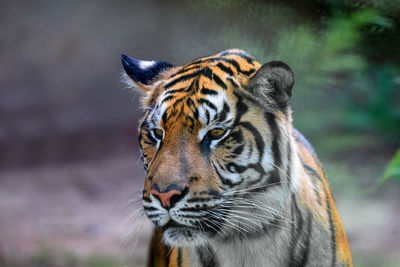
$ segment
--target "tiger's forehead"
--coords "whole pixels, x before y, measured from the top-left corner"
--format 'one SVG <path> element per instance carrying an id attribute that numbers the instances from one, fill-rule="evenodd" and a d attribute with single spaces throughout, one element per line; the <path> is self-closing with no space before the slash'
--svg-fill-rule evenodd
<path id="1" fill-rule="evenodd" d="M 234 49 L 222 52 L 218 54 L 197 59 L 181 67 L 177 68 L 159 84 L 161 91 L 156 101 L 156 116 L 155 121 L 159 121 L 160 125 L 164 128 L 169 128 L 180 123 L 192 129 L 200 128 L 215 121 L 217 118 L 221 123 L 222 118 L 229 108 L 229 98 L 235 89 L 243 86 L 248 80 L 258 69 L 260 65 L 255 59 L 242 50 Z"/>
<path id="2" fill-rule="evenodd" d="M 232 49 L 210 56 L 199 58 L 181 67 L 176 69 L 176 71 L 165 80 L 164 89 L 167 90 L 172 90 L 190 86 L 193 82 L 197 80 L 206 85 L 215 85 L 211 87 L 225 89 L 229 86 L 230 79 L 236 80 L 247 79 L 254 74 L 260 65 L 254 58 L 244 51 L 237 49 Z"/>

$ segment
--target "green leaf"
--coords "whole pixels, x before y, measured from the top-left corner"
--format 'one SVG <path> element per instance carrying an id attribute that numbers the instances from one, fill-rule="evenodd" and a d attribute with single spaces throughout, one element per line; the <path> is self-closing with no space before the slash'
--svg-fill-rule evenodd
<path id="1" fill-rule="evenodd" d="M 389 163 L 385 169 L 385 170 L 381 179 L 384 179 L 384 181 L 388 180 L 392 178 L 396 179 L 399 183 L 400 181 L 400 149 L 399 149 L 396 154 L 395 156 Z"/>
<path id="2" fill-rule="evenodd" d="M 382 184 L 393 178 L 394 179 L 398 182 L 400 183 L 400 149 L 398 149 L 394 157 L 389 163 L 386 167 L 382 176 L 375 184 L 367 189 L 366 189 L 365 193 L 370 193 L 374 191 L 379 188 Z"/>

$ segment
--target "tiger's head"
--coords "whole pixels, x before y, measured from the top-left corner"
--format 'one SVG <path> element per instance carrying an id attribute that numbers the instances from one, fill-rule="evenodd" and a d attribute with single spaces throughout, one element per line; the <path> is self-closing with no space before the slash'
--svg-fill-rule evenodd
<path id="1" fill-rule="evenodd" d="M 140 123 L 139 134 L 139 144 L 146 174 L 143 193 L 143 202 L 144 210 L 149 218 L 156 226 L 163 228 L 163 239 L 166 244 L 175 246 L 200 245 L 214 239 L 225 239 L 233 235 L 257 235 L 271 226 L 279 224 L 282 215 L 280 211 L 285 204 L 293 185 L 289 180 L 290 172 L 290 152 L 291 117 L 288 103 L 294 82 L 292 70 L 283 62 L 273 61 L 261 66 L 254 58 L 244 51 L 233 49 L 210 56 L 197 59 L 183 66 L 174 66 L 166 62 L 154 61 L 140 61 L 122 54 L 122 61 L 125 72 L 123 77 L 127 84 L 141 92 L 144 115 Z"/>

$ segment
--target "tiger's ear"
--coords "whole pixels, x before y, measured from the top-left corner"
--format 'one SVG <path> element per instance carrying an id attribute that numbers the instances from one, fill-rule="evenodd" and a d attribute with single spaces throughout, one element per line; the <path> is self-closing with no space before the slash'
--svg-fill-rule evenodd
<path id="1" fill-rule="evenodd" d="M 138 87 L 148 94 L 152 87 L 152 86 L 155 81 L 157 76 L 163 71 L 174 66 L 169 63 L 161 61 L 148 61 L 138 60 L 134 58 L 128 56 L 124 54 L 121 54 L 121 58 L 122 64 L 126 74 L 124 81 L 131 87 Z"/>
<path id="2" fill-rule="evenodd" d="M 262 101 L 267 105 L 282 109 L 286 107 L 287 103 L 290 98 L 292 94 L 292 90 L 294 83 L 294 76 L 292 71 L 290 67 L 286 64 L 280 61 L 272 61 L 267 63 L 260 67 L 260 68 L 252 78 L 251 76 L 248 86 L 248 91 L 258 99 Z"/>

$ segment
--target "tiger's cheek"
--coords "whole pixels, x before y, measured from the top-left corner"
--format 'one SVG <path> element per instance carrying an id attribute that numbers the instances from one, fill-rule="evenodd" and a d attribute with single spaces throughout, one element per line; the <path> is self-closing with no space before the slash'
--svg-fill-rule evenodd
<path id="1" fill-rule="evenodd" d="M 189 184 L 191 196 L 194 198 L 202 196 L 206 191 L 207 193 L 210 189 L 214 191 L 217 187 L 217 185 L 211 181 L 214 179 L 205 175 L 197 174 L 193 174 L 189 179 Z"/>
<path id="2" fill-rule="evenodd" d="M 146 199 L 149 203 L 150 201 L 150 193 L 151 183 L 152 177 L 150 176 L 146 176 L 143 190 L 143 196 L 142 196 L 144 200 Z"/>
<path id="3" fill-rule="evenodd" d="M 246 137 L 240 129 L 234 129 L 229 137 L 222 143 L 217 146 L 213 153 L 213 159 L 219 163 L 224 165 L 228 164 L 232 162 L 240 161 L 240 157 L 246 146 Z"/>
<path id="4" fill-rule="evenodd" d="M 198 197 L 206 192 L 212 191 L 216 191 L 220 192 L 221 190 L 219 186 L 219 179 L 214 170 L 212 166 L 212 162 L 209 156 L 211 155 L 206 156 L 200 153 L 200 150 L 196 148 L 196 144 L 186 151 L 188 151 L 187 157 L 190 167 L 189 176 L 189 180 L 188 180 L 192 197 Z"/>

